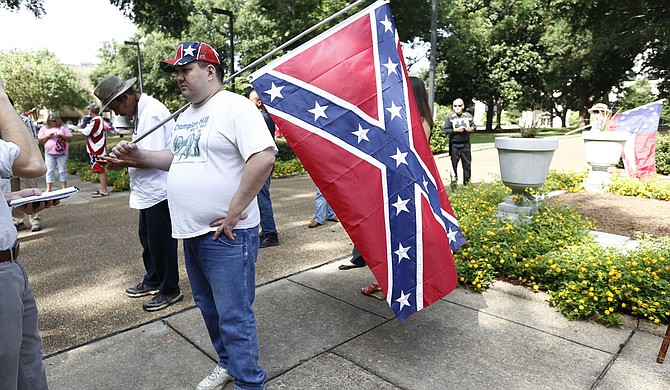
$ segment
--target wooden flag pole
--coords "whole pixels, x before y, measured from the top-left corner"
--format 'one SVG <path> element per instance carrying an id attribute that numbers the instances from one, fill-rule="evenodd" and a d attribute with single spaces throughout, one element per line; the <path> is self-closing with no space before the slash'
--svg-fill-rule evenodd
<path id="1" fill-rule="evenodd" d="M 665 335 L 656 360 L 658 364 L 663 364 L 668 348 L 670 345 L 670 322 L 666 331 Z"/>

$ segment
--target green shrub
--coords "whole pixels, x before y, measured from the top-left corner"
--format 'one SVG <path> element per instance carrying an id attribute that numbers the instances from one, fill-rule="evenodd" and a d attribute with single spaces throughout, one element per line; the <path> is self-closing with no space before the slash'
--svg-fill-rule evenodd
<path id="1" fill-rule="evenodd" d="M 448 152 L 448 145 L 449 141 L 448 137 L 444 132 L 440 126 L 436 126 L 433 130 L 429 141 L 431 150 L 433 154 L 437 154 L 441 153 Z"/>
<path id="2" fill-rule="evenodd" d="M 74 134 L 72 140 L 69 144 L 68 149 L 68 161 L 87 163 L 90 161 L 89 155 L 86 148 L 86 138 L 79 134 Z"/>
<path id="3" fill-rule="evenodd" d="M 276 157 L 275 155 L 277 161 L 289 162 L 296 158 L 296 156 L 294 152 L 291 148 L 286 140 L 282 138 L 276 139 L 276 143 L 278 150 Z"/>
<path id="4" fill-rule="evenodd" d="M 666 135 L 664 136 L 660 136 L 657 138 L 656 151 L 656 169 L 658 174 L 665 175 L 670 175 L 670 135 Z"/>
<path id="5" fill-rule="evenodd" d="M 632 196 L 662 200 L 666 201 L 670 201 L 670 181 L 656 177 L 646 180 L 641 180 L 634 178 L 630 178 L 622 176 L 613 176 L 610 182 L 608 191 L 618 195 Z"/>
<path id="6" fill-rule="evenodd" d="M 298 175 L 302 174 L 306 172 L 304 167 L 298 158 L 294 157 L 292 160 L 288 161 L 276 160 L 274 169 L 272 173 L 272 178 L 279 178 L 287 176 Z"/>
<path id="7" fill-rule="evenodd" d="M 487 288 L 495 277 L 517 278 L 523 275 L 524 266 L 531 260 L 552 250 L 579 243 L 586 239 L 588 230 L 593 227 L 590 221 L 583 219 L 579 213 L 567 207 L 555 204 L 543 204 L 532 223 L 499 222 L 497 218 L 497 206 L 510 191 L 500 181 L 492 183 L 461 187 L 449 196 L 460 226 L 468 242 L 459 250 L 454 255 L 461 283 L 476 291 L 481 291 Z"/>
<path id="8" fill-rule="evenodd" d="M 550 170 L 547 176 L 546 182 L 538 189 L 537 193 L 546 193 L 557 190 L 566 190 L 569 192 L 581 192 L 584 190 L 583 181 L 588 175 L 587 169 L 581 172 L 571 171 L 566 171 Z"/>
<path id="9" fill-rule="evenodd" d="M 488 288 L 494 278 L 500 278 L 524 285 L 536 290 L 547 290 L 551 301 L 567 318 L 594 319 L 608 325 L 619 324 L 621 312 L 657 323 L 666 322 L 670 319 L 670 301 L 668 297 L 670 276 L 670 237 L 656 238 L 638 237 L 639 247 L 626 251 L 601 247 L 586 233 L 595 227 L 576 210 L 559 203 L 548 203 L 541 206 L 533 221 L 528 223 L 497 221 L 497 205 L 509 191 L 500 182 L 456 188 L 450 195 L 452 206 L 468 243 L 454 253 L 460 283 L 474 291 L 482 291 Z"/>
<path id="10" fill-rule="evenodd" d="M 549 253 L 532 261 L 527 273 L 535 276 L 535 281 L 543 288 L 549 290 L 550 300 L 569 318 L 587 319 L 593 318 L 607 325 L 612 325 L 620 323 L 619 313 L 624 313 L 647 319 L 655 323 L 667 322 L 670 317 L 670 300 L 668 293 L 670 274 L 670 238 L 666 237 L 653 239 L 639 237 L 639 246 L 634 249 L 624 250 L 612 248 L 605 248 L 595 243 L 569 247 Z"/>

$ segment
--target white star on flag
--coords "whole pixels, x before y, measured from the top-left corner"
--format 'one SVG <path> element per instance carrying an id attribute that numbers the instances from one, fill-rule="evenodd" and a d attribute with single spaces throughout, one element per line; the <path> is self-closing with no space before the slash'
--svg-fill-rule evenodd
<path id="1" fill-rule="evenodd" d="M 409 298 L 411 294 L 411 293 L 405 295 L 404 291 L 402 289 L 401 291 L 401 295 L 398 299 L 394 300 L 400 304 L 400 309 L 398 310 L 402 310 L 404 306 L 411 306 L 409 302 Z"/>
<path id="2" fill-rule="evenodd" d="M 425 177 L 424 178 L 422 183 L 426 191 L 427 193 L 428 191 L 428 186 L 429 182 L 427 181 Z"/>
<path id="3" fill-rule="evenodd" d="M 194 56 L 194 51 L 195 49 L 190 44 L 189 47 L 184 49 L 183 48 L 184 55 Z"/>
<path id="4" fill-rule="evenodd" d="M 400 113 L 402 106 L 396 106 L 394 102 L 392 100 L 392 104 L 391 107 L 385 109 L 391 113 L 391 117 L 390 120 L 392 120 L 396 117 L 402 117 Z"/>
<path id="5" fill-rule="evenodd" d="M 407 253 L 411 247 L 412 246 L 404 247 L 403 247 L 402 243 L 399 243 L 399 249 L 396 251 L 394 253 L 399 256 L 398 260 L 399 264 L 401 260 L 405 258 L 408 259 L 409 259 L 409 255 L 408 257 Z"/>
<path id="6" fill-rule="evenodd" d="M 326 114 L 325 115 L 325 111 L 328 107 L 327 105 L 325 106 L 320 106 L 318 102 L 315 102 L 315 107 L 307 111 L 313 114 L 314 114 L 314 121 L 316 121 L 321 117 L 328 118 Z"/>
<path id="7" fill-rule="evenodd" d="M 457 233 L 458 232 L 454 231 L 450 228 L 447 234 L 448 238 L 450 242 L 454 242 L 456 241 L 456 237 Z"/>
<path id="8" fill-rule="evenodd" d="M 396 148 L 397 150 L 396 154 L 391 156 L 395 161 L 396 159 L 396 168 L 399 167 L 400 164 L 404 164 L 407 165 L 406 157 L 408 153 L 407 152 L 403 153 L 398 149 L 400 148 Z"/>
<path id="9" fill-rule="evenodd" d="M 393 63 L 390 57 L 389 57 L 387 63 L 383 64 L 386 68 L 387 68 L 389 76 L 391 74 L 398 74 L 396 69 L 398 65 L 398 63 Z"/>
<path id="10" fill-rule="evenodd" d="M 359 143 L 363 140 L 370 142 L 369 141 L 371 140 L 368 139 L 367 134 L 369 131 L 369 129 L 363 129 L 361 125 L 359 123 L 359 128 L 357 131 L 351 132 L 358 137 L 358 143 Z"/>
<path id="11" fill-rule="evenodd" d="M 396 208 L 396 217 L 402 211 L 410 212 L 406 206 L 410 199 L 403 200 L 399 195 L 396 202 L 396 203 L 391 204 Z"/>
<path id="12" fill-rule="evenodd" d="M 283 94 L 282 96 L 281 91 L 284 87 L 285 86 L 278 87 L 272 81 L 271 85 L 271 89 L 264 92 L 270 95 L 270 101 L 273 102 L 273 101 L 276 97 L 283 98 Z"/>
<path id="13" fill-rule="evenodd" d="M 385 17 L 383 21 L 380 21 L 381 24 L 383 24 L 385 29 L 384 32 L 391 32 L 392 30 L 392 23 L 388 20 L 388 16 L 386 14 Z"/>

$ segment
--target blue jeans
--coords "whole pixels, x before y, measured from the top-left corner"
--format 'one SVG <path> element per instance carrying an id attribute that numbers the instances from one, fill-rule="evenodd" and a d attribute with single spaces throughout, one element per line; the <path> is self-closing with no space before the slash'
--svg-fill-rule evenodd
<path id="1" fill-rule="evenodd" d="M 260 224 L 262 235 L 270 233 L 275 233 L 277 232 L 274 219 L 272 203 L 269 190 L 270 187 L 271 175 L 270 175 L 263 186 L 261 190 L 257 196 L 257 200 L 260 213 Z"/>
<path id="2" fill-rule="evenodd" d="M 258 226 L 253 228 L 234 230 L 236 236 L 233 241 L 222 235 L 216 240 L 212 240 L 213 232 L 207 233 L 197 237 L 183 240 L 186 266 L 194 299 L 203 316 L 212 343 L 219 357 L 219 365 L 227 369 L 228 373 L 235 378 L 236 389 L 264 389 L 266 374 L 258 365 L 258 346 L 255 317 L 252 308 L 255 295 L 255 267 L 259 246 Z"/>
<path id="3" fill-rule="evenodd" d="M 324 224 L 326 220 L 332 219 L 336 216 L 334 212 L 323 196 L 321 192 L 317 186 L 316 193 L 316 212 L 314 218 L 314 220 L 320 224 Z"/>

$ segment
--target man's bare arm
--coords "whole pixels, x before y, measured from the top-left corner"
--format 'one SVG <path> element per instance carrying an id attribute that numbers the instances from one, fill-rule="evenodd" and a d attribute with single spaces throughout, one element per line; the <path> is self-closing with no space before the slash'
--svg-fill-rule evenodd
<path id="1" fill-rule="evenodd" d="M 46 166 L 43 160 L 39 149 L 34 139 L 27 130 L 25 124 L 12 106 L 4 89 L 4 84 L 0 78 L 0 137 L 4 140 L 16 144 L 20 150 L 20 154 L 14 162 L 12 169 L 15 175 L 26 178 L 36 178 L 46 173 Z"/>

